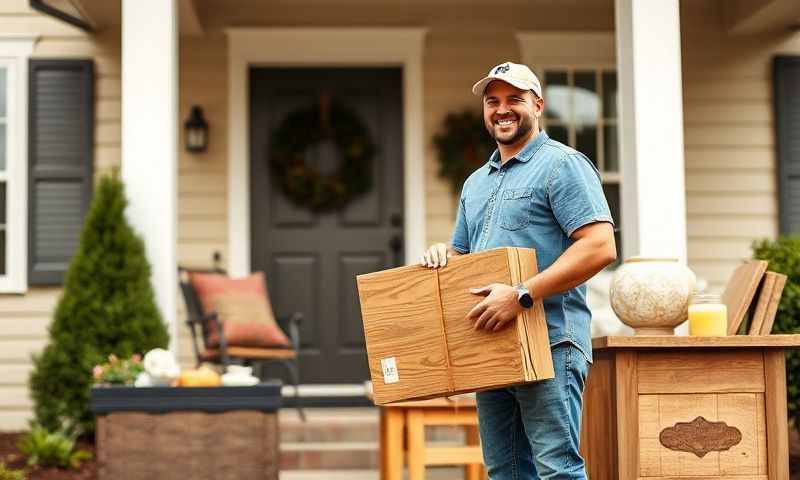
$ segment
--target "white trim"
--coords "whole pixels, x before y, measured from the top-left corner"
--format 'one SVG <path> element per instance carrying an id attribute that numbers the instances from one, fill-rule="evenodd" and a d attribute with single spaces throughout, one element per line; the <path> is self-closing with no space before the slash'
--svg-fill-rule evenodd
<path id="1" fill-rule="evenodd" d="M 28 216 L 27 187 L 28 153 L 28 60 L 38 40 L 38 36 L 0 35 L 0 65 L 8 69 L 7 82 L 7 90 L 10 94 L 7 99 L 6 133 L 7 137 L 6 174 L 7 183 L 6 248 L 6 275 L 0 275 L 0 293 L 24 293 L 27 289 L 27 264 Z"/>
<path id="2" fill-rule="evenodd" d="M 125 182 L 129 203 L 126 214 L 132 225 L 143 238 L 148 259 L 151 266 L 151 279 L 158 306 L 170 337 L 169 349 L 176 353 L 178 342 L 177 313 L 177 176 L 178 154 L 178 63 L 177 0 L 122 0 L 122 123 L 122 178 Z"/>
<path id="3" fill-rule="evenodd" d="M 228 199 L 229 225 L 228 231 L 229 251 L 228 268 L 232 275 L 244 275 L 250 271 L 249 155 L 249 133 L 247 72 L 250 65 L 280 66 L 301 66 L 305 65 L 326 66 L 399 66 L 403 68 L 403 111 L 405 254 L 407 263 L 412 263 L 425 249 L 425 199 L 422 58 L 426 28 L 233 28 L 227 30 L 229 54 L 229 120 L 228 125 L 229 171 Z"/>

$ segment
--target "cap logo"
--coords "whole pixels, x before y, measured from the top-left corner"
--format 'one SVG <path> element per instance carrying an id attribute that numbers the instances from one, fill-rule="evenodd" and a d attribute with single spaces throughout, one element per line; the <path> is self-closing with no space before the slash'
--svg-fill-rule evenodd
<path id="1" fill-rule="evenodd" d="M 510 69 L 510 65 L 508 64 L 502 64 L 504 65 L 497 66 L 494 71 L 493 74 L 494 75 L 507 73 Z"/>

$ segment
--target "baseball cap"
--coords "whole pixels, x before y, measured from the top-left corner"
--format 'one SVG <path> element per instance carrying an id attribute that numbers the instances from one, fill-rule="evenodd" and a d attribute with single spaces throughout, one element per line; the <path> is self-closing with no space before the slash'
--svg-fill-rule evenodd
<path id="1" fill-rule="evenodd" d="M 486 77 L 475 83 L 472 89 L 472 94 L 482 96 L 489 83 L 495 80 L 500 80 L 512 85 L 520 89 L 533 91 L 539 98 L 543 98 L 541 84 L 536 75 L 525 65 L 509 62 L 505 62 L 490 69 Z"/>

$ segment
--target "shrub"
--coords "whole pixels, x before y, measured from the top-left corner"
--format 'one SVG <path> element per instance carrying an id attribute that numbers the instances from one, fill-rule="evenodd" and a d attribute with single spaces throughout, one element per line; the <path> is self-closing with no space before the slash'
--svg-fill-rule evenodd
<path id="1" fill-rule="evenodd" d="M 50 342 L 40 356 L 34 356 L 34 369 L 29 380 L 37 423 L 51 431 L 64 429 L 89 433 L 94 430 L 94 420 L 89 408 L 89 393 L 93 380 L 92 369 L 113 353 L 125 358 L 158 347 L 167 347 L 168 336 L 155 302 L 143 241 L 135 234 L 124 215 L 126 204 L 123 184 L 116 173 L 101 178 L 95 190 L 94 197 L 82 229 L 79 244 L 66 275 L 63 293 L 49 329 Z"/>
<path id="2" fill-rule="evenodd" d="M 24 472 L 20 470 L 11 469 L 6 466 L 4 462 L 0 462 L 0 480 L 26 480 Z"/>
<path id="3" fill-rule="evenodd" d="M 18 447 L 22 453 L 26 455 L 28 466 L 55 467 L 70 469 L 78 469 L 84 460 L 91 458 L 92 454 L 88 450 L 75 450 L 75 436 L 62 432 L 51 432 L 40 426 L 34 426 L 31 431 L 23 436 L 18 443 Z"/>
<path id="4" fill-rule="evenodd" d="M 787 275 L 787 280 L 779 306 L 772 332 L 774 333 L 795 334 L 800 333 L 800 235 L 799 236 L 782 237 L 775 241 L 763 240 L 755 242 L 753 246 L 754 258 L 769 261 L 769 270 Z M 787 350 L 786 356 L 787 396 L 789 419 L 794 425 L 796 429 L 800 430 L 800 352 L 793 350 Z"/>

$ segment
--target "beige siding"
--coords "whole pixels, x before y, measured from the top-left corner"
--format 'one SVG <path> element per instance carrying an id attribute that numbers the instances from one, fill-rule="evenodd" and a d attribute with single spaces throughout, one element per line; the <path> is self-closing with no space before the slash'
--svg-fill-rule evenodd
<path id="1" fill-rule="evenodd" d="M 742 260 L 750 257 L 752 240 L 759 238 L 774 238 L 778 231 L 778 214 L 771 75 L 772 56 L 781 53 L 800 55 L 800 41 L 795 34 L 785 33 L 755 36 L 732 36 L 725 33 L 717 2 L 682 2 L 683 75 L 688 246 L 689 263 L 698 276 L 708 280 L 712 288 L 721 288 L 732 271 Z"/>
<path id="2" fill-rule="evenodd" d="M 27 0 L 7 0 L 0 3 L 0 33 L 38 35 L 39 39 L 33 53 L 33 58 L 91 58 L 95 61 L 96 107 L 95 155 L 97 174 L 120 164 L 120 58 L 119 31 L 101 32 L 92 37 L 64 23 L 42 15 L 30 9 Z M 27 381 L 32 368 L 31 355 L 42 351 L 47 342 L 47 330 L 61 289 L 45 288 L 31 288 L 26 295 L 0 295 L 0 430 L 13 430 L 26 428 L 31 417 L 31 401 L 28 394 Z"/>

